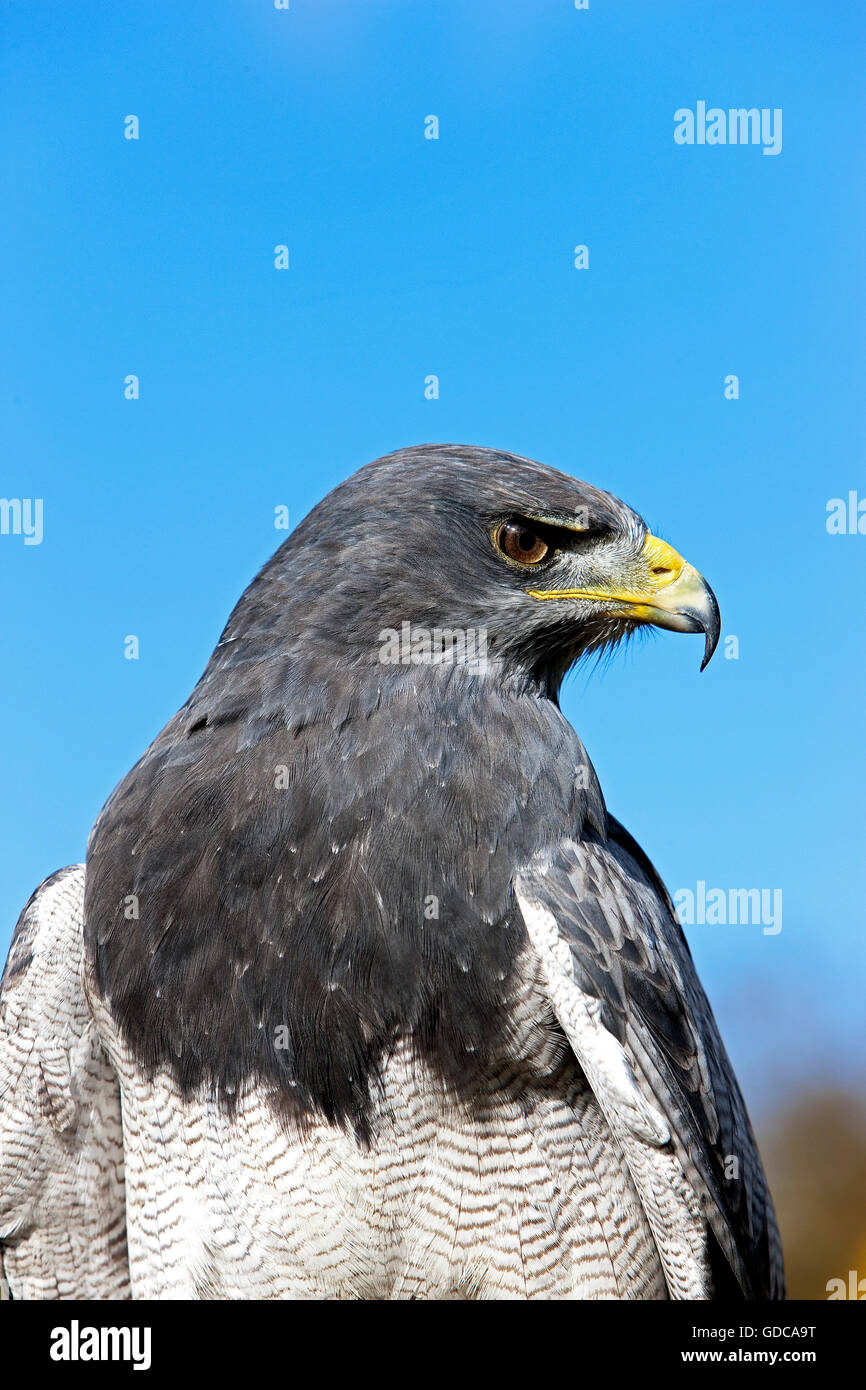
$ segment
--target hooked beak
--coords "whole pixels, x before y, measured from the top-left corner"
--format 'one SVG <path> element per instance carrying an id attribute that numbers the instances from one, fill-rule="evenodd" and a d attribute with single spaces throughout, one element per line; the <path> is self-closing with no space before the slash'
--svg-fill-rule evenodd
<path id="1" fill-rule="evenodd" d="M 705 633 L 705 647 L 701 670 L 705 669 L 717 646 L 720 633 L 720 613 L 713 591 L 697 570 L 664 541 L 647 533 L 641 553 L 627 573 L 601 584 L 582 589 L 562 590 L 528 590 L 529 595 L 539 600 L 572 599 L 592 600 L 613 616 L 620 615 L 629 619 L 676 631 Z"/>

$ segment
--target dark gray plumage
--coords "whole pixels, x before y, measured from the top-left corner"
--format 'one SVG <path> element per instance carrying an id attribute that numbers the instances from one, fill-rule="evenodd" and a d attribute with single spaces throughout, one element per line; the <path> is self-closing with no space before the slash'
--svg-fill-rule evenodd
<path id="1" fill-rule="evenodd" d="M 556 703 L 561 680 L 571 663 L 647 622 L 706 634 L 708 660 L 718 635 L 718 609 L 704 581 L 617 499 L 532 461 L 488 450 L 442 445 L 401 451 L 367 466 L 331 493 L 297 528 L 242 596 L 196 689 L 110 798 L 93 829 L 85 870 L 85 936 L 88 977 L 111 1055 L 145 1077 L 171 1077 L 183 1102 L 213 1092 L 228 1124 L 251 1089 L 265 1097 L 286 1133 L 313 1135 L 321 1124 L 346 1131 L 351 1143 L 375 1155 L 386 1124 L 389 1062 L 406 1048 L 454 1104 L 470 1109 L 497 1090 L 505 1059 L 517 1059 L 526 1114 L 568 1058 L 576 1086 L 590 1086 L 645 1211 L 671 1296 L 782 1296 L 782 1273 L 772 1209 L 742 1099 L 666 893 L 645 855 L 606 810 L 594 771 Z M 382 647 L 408 623 L 412 632 L 448 629 L 484 635 L 483 660 L 427 661 L 388 665 Z M 703 1272 L 677 1278 L 678 1253 L 668 1253 L 652 1147 L 685 1178 L 686 1243 Z M 529 979 L 548 983 L 534 1028 L 552 1039 L 553 1053 L 522 1041 Z"/>

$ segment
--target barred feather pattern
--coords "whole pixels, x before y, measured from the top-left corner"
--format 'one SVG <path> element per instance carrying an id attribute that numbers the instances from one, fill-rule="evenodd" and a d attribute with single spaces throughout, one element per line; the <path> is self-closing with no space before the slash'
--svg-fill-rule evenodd
<path id="1" fill-rule="evenodd" d="M 529 1083 L 520 1062 L 510 1061 L 468 1100 L 449 1097 L 403 1041 L 384 1065 L 369 1146 L 344 1130 L 315 1120 L 288 1130 L 264 1095 L 252 1088 L 241 1097 L 233 1118 L 207 1093 L 185 1100 L 168 1070 L 147 1079 L 119 1042 L 115 1057 L 123 1088 L 128 1194 L 130 1267 L 134 1296 L 142 1298 L 457 1299 L 666 1298 L 666 1284 L 653 1237 L 623 1156 L 583 1075 L 553 1033 L 536 1041 L 548 1053 L 549 1073 Z M 111 1030 L 110 1018 L 103 1013 L 99 1026 Z"/>
<path id="2" fill-rule="evenodd" d="M 129 1297 L 120 1098 L 117 1077 L 106 1057 L 82 989 L 83 865 L 61 870 L 42 884 L 20 915 L 0 989 L 0 1260 L 8 1293 L 20 1299 L 121 1299 Z"/>
<path id="3" fill-rule="evenodd" d="M 107 1009 L 82 976 L 81 918 L 83 872 L 80 866 L 48 879 L 22 914 L 3 981 L 0 1102 L 0 1248 L 9 1287 L 16 1298 L 257 1299 L 654 1299 L 708 1296 L 693 1195 L 669 1146 L 633 1133 L 618 1138 L 553 1014 L 543 958 L 527 947 L 516 975 L 508 1055 L 466 1095 L 453 1096 L 403 1038 L 384 1062 L 376 1088 L 371 1141 L 307 1115 L 290 1122 L 261 1087 L 245 1088 L 233 1115 L 205 1088 L 185 1097 L 167 1068 L 148 1076 L 126 1047 Z M 663 1208 L 695 1215 L 688 1245 L 672 1231 L 670 1255 L 653 1234 L 665 1218 L 645 1211 L 648 1191 Z"/>

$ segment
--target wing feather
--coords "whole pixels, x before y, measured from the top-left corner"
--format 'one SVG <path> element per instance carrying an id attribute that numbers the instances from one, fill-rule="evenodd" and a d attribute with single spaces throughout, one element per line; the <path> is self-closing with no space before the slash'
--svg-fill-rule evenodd
<path id="1" fill-rule="evenodd" d="M 623 1150 L 659 1248 L 672 1297 L 719 1297 L 718 1246 L 742 1297 L 784 1298 L 781 1253 L 773 1208 L 745 1105 L 669 897 L 644 853 L 612 817 L 607 840 L 591 831 L 582 840 L 568 840 L 523 867 L 515 882 L 516 892 L 529 936 L 545 968 L 552 1006 Z M 675 1156 L 676 1166 L 665 1171 L 665 1156 Z"/>
<path id="2" fill-rule="evenodd" d="M 117 1079 L 102 1049 L 82 986 L 83 866 L 73 866 L 46 879 L 27 904 L 16 928 L 0 989 L 0 1266 L 13 1299 L 129 1299 L 120 1099 Z"/>

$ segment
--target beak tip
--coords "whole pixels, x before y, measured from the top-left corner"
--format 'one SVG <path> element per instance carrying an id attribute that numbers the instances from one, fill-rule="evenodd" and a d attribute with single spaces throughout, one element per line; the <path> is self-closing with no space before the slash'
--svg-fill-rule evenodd
<path id="1" fill-rule="evenodd" d="M 700 669 L 701 673 L 706 669 L 717 647 L 720 635 L 720 615 L 717 601 L 713 592 L 707 584 L 705 586 L 709 602 L 709 612 L 704 626 L 705 638 L 705 646 L 703 658 Z"/>

